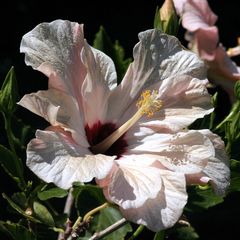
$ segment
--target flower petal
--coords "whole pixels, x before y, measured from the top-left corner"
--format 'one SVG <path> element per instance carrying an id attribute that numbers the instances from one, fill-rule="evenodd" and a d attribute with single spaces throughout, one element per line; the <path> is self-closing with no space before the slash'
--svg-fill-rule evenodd
<path id="1" fill-rule="evenodd" d="M 173 78 L 169 78 L 163 81 L 159 89 L 159 93 L 160 97 L 163 101 L 163 106 L 158 113 L 155 114 L 153 119 L 160 119 L 156 122 L 149 121 L 140 121 L 141 125 L 146 127 L 146 126 L 159 124 L 159 127 L 164 126 L 164 128 L 168 127 L 172 131 L 178 131 L 188 126 L 197 119 L 201 118 L 210 113 L 214 110 L 211 103 L 211 99 L 206 88 L 207 80 L 200 80 L 196 78 L 191 78 L 193 77 L 185 75 L 179 77 Z"/>
<path id="2" fill-rule="evenodd" d="M 222 45 L 221 45 L 216 49 L 215 58 L 213 61 L 208 61 L 207 63 L 209 67 L 209 80 L 215 84 L 220 85 L 222 86 L 229 95 L 233 103 L 234 97 L 234 86 L 236 82 L 236 81 L 240 79 L 240 70 L 236 63 L 231 60 L 227 55 L 226 51 Z"/>
<path id="3" fill-rule="evenodd" d="M 37 26 L 31 31 L 23 36 L 20 49 L 21 52 L 25 53 L 25 60 L 26 64 L 31 66 L 35 69 L 39 70 L 49 77 L 49 86 L 68 93 L 71 95 L 76 97 L 80 95 L 81 86 L 86 74 L 86 70 L 80 58 L 80 53 L 83 46 L 83 26 L 73 22 L 57 20 L 50 23 L 42 23 Z"/>
<path id="4" fill-rule="evenodd" d="M 215 58 L 216 52 L 217 47 L 219 39 L 218 35 L 218 31 L 217 27 L 213 26 L 205 29 L 199 29 L 195 32 L 193 41 L 193 45 L 197 45 L 192 47 L 194 48 L 193 49 L 197 48 L 197 53 L 200 57 L 201 59 L 209 61 L 213 60 Z"/>
<path id="5" fill-rule="evenodd" d="M 206 88 L 207 80 L 200 80 L 187 75 L 183 75 L 181 76 L 172 78 L 168 78 L 162 81 L 162 83 L 159 89 L 159 99 L 161 99 L 163 104 L 162 108 L 151 117 L 143 116 L 134 127 L 129 130 L 128 135 L 138 134 L 139 130 L 142 131 L 149 132 L 151 129 L 153 134 L 155 132 L 176 132 L 183 129 L 187 127 L 198 118 L 201 118 L 210 113 L 214 110 L 211 103 L 211 99 Z M 133 111 L 133 107 L 131 110 Z M 136 106 L 135 109 L 136 112 Z"/>
<path id="6" fill-rule="evenodd" d="M 128 154 L 152 154 L 159 157 L 155 157 L 160 163 L 168 169 L 175 172 L 180 172 L 185 174 L 198 173 L 202 171 L 206 167 L 209 158 L 213 157 L 215 155 L 215 151 L 213 146 L 209 138 L 199 132 L 194 130 L 189 130 L 191 131 L 180 132 L 176 134 L 160 134 L 156 133 L 142 138 L 140 137 L 136 140 L 137 144 L 128 147 L 132 147 L 128 150 Z M 153 165 L 157 167 L 154 163 Z"/>
<path id="7" fill-rule="evenodd" d="M 61 20 L 57 20 L 50 23 L 44 23 L 40 24 L 24 36 L 22 40 L 20 50 L 26 55 L 25 60 L 27 65 L 31 65 L 33 68 L 41 71 L 49 77 L 49 87 L 57 89 L 70 95 L 76 99 L 79 106 L 80 115 L 84 115 L 82 111 L 83 104 L 84 106 L 85 114 L 85 119 L 88 124 L 91 119 L 100 120 L 103 118 L 105 111 L 102 110 L 106 104 L 106 91 L 115 87 L 117 83 L 115 67 L 111 59 L 101 52 L 95 49 L 90 49 L 83 36 L 83 26 L 77 23 Z M 89 108 L 89 101 L 90 99 L 95 109 Z M 82 103 L 82 93 L 84 96 L 84 103 Z"/>
<path id="8" fill-rule="evenodd" d="M 106 176 L 113 166 L 114 156 L 107 156 L 100 154 L 94 155 L 86 148 L 81 147 L 75 143 L 69 134 L 61 132 L 56 128 L 56 132 L 52 131 L 42 131 L 38 130 L 36 133 L 36 138 L 29 143 L 27 149 L 27 166 L 39 177 L 45 181 L 54 183 L 58 186 L 66 189 L 71 187 L 72 183 L 76 181 L 85 182 L 89 182 L 95 177 L 100 179 Z"/>
<path id="9" fill-rule="evenodd" d="M 103 53 L 91 47 L 85 42 L 84 47 L 82 53 L 82 59 L 85 66 L 87 70 L 87 74 L 82 86 L 83 104 L 85 118 L 85 122 L 90 126 L 94 124 L 95 122 L 99 120 L 103 122 L 106 113 L 108 100 L 108 96 L 111 89 L 115 88 L 117 84 L 117 78 L 115 68 L 113 63 L 111 59 Z"/>
<path id="10" fill-rule="evenodd" d="M 187 29 L 188 31 L 193 32 L 199 29 L 200 28 L 206 28 L 210 26 L 213 26 L 217 20 L 217 16 L 213 13 L 208 4 L 207 0 L 200 0 L 202 1 L 196 0 L 188 0 L 183 6 L 183 10 L 182 23 L 183 27 Z"/>
<path id="11" fill-rule="evenodd" d="M 206 136 L 211 140 L 213 145 L 215 149 L 215 156 L 211 157 L 208 162 L 207 166 L 204 168 L 203 173 L 209 177 L 216 193 L 220 195 L 224 195 L 226 191 L 230 184 L 230 175 L 229 162 L 229 158 L 226 153 L 224 143 L 218 135 L 214 134 L 208 130 L 201 130 L 200 132 Z"/>
<path id="12" fill-rule="evenodd" d="M 188 184 L 205 184 L 211 181 L 215 191 L 218 195 L 223 195 L 229 185 L 230 172 L 229 167 L 229 160 L 225 150 L 224 143 L 219 136 L 207 130 L 189 130 L 191 131 L 180 132 L 176 134 L 162 134 L 154 133 L 156 134 L 134 136 L 132 139 L 128 140 L 129 146 L 126 154 L 135 154 L 152 155 L 152 159 L 156 158 L 156 162 L 151 165 L 160 169 L 164 169 L 165 168 L 175 172 L 179 172 L 185 174 L 187 179 Z"/>
<path id="13" fill-rule="evenodd" d="M 144 204 L 147 199 L 152 199 L 156 197 L 158 193 L 161 189 L 161 178 L 159 170 L 153 167 L 148 167 L 154 160 L 143 155 L 138 156 L 136 155 L 132 155 L 130 156 L 124 157 L 117 161 L 119 167 L 112 176 L 111 182 L 108 186 L 108 198 L 119 205 L 124 209 L 139 207 Z"/>
<path id="14" fill-rule="evenodd" d="M 82 116 L 80 114 L 78 106 L 76 100 L 70 96 L 59 91 L 54 89 L 50 89 L 46 91 L 39 91 L 36 93 L 28 94 L 23 97 L 18 104 L 28 109 L 34 113 L 44 118 L 53 126 L 61 126 L 66 130 L 71 132 L 73 137 L 76 142 L 83 146 L 88 147 L 89 145 L 86 136 L 84 128 Z"/>
<path id="15" fill-rule="evenodd" d="M 180 77 L 182 75 L 189 75 L 196 78 L 204 79 L 206 75 L 204 64 L 194 53 L 184 50 L 177 38 L 165 34 L 155 29 L 142 32 L 139 35 L 140 42 L 134 47 L 134 62 L 130 65 L 126 74 L 122 82 L 112 93 L 109 100 L 111 104 L 108 109 L 108 118 L 117 121 L 122 121 L 119 118 L 123 116 L 125 112 L 128 112 L 124 115 L 128 118 L 133 114 L 133 109 L 129 108 L 130 105 L 135 106 L 136 101 L 139 97 L 143 90 L 151 88 L 152 85 L 157 84 L 155 90 L 157 90 L 162 83 L 163 80 L 171 77 L 172 79 Z"/>
<path id="16" fill-rule="evenodd" d="M 185 182 L 185 178 L 183 174 L 179 173 L 174 173 L 170 171 L 162 170 L 160 171 L 162 179 L 161 186 L 162 184 L 161 190 L 158 194 L 155 199 L 148 199 L 141 207 L 135 208 L 121 209 L 123 216 L 127 218 L 127 219 L 136 223 L 145 225 L 151 230 L 156 232 L 173 226 L 181 216 L 184 207 L 187 201 L 187 196 Z"/>
<path id="17" fill-rule="evenodd" d="M 173 0 L 174 6 L 176 10 L 177 14 L 181 16 L 183 12 L 183 10 L 184 4 L 188 1 L 186 0 Z"/>

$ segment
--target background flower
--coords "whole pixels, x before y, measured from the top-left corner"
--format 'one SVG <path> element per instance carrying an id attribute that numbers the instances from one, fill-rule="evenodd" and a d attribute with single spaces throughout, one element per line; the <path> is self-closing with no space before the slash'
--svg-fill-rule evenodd
<path id="1" fill-rule="evenodd" d="M 215 26 L 217 20 L 217 16 L 213 13 L 208 4 L 207 0 L 187 0 L 181 1 L 175 1 L 174 2 L 179 14 L 182 18 L 182 23 L 183 27 L 187 30 L 186 38 L 190 43 L 189 47 L 199 55 L 201 59 L 205 60 L 207 65 L 209 68 L 208 72 L 208 76 L 210 81 L 215 84 L 220 85 L 227 91 L 232 101 L 234 97 L 233 90 L 235 82 L 240 78 L 239 68 L 236 65 L 228 56 L 222 44 L 219 44 L 219 35 L 217 26 Z"/>

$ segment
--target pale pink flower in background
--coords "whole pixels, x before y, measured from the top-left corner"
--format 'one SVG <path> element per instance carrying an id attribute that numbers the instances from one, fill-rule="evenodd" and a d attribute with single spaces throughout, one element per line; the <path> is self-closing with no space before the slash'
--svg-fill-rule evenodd
<path id="1" fill-rule="evenodd" d="M 226 52 L 224 47 L 219 42 L 219 38 L 218 29 L 215 25 L 217 20 L 217 16 L 213 13 L 208 4 L 207 0 L 173 0 L 178 13 L 182 18 L 182 23 L 183 27 L 187 30 L 186 38 L 190 43 L 189 48 L 190 48 L 199 55 L 201 59 L 205 60 L 208 67 L 208 77 L 211 82 L 217 85 L 221 85 L 229 94 L 230 97 L 233 101 L 233 89 L 236 81 L 240 79 L 240 70 L 238 66 L 230 59 Z"/>
<path id="2" fill-rule="evenodd" d="M 210 61 L 215 58 L 215 51 L 217 47 L 219 39 L 218 34 L 218 30 L 216 26 L 214 26 L 217 20 L 217 16 L 212 12 L 206 0 L 189 0 L 184 4 L 183 8 L 182 23 L 183 27 L 193 34 L 193 39 L 191 39 L 193 46 L 192 46 L 196 51 L 201 58 L 205 60 Z"/>
<path id="3" fill-rule="evenodd" d="M 197 119 L 213 111 L 206 87 L 207 82 L 204 64 L 195 54 L 184 49 L 175 37 L 164 34 L 157 30 L 148 30 L 139 34 L 139 43 L 134 47 L 133 54 L 134 60 L 130 65 L 120 85 L 117 86 L 116 72 L 112 60 L 103 53 L 89 46 L 84 38 L 82 25 L 67 21 L 57 20 L 50 23 L 42 23 L 24 36 L 21 43 L 21 52 L 25 53 L 26 64 L 44 73 L 49 79 L 49 90 L 24 95 L 19 104 L 46 119 L 51 126 L 44 130 L 37 130 L 35 138 L 27 146 L 27 164 L 31 170 L 46 182 L 54 182 L 57 186 L 68 189 L 74 181 L 89 182 L 94 178 L 103 189 L 108 200 L 119 205 L 122 213 L 127 219 L 139 224 L 143 224 L 153 231 L 158 231 L 172 226 L 179 218 L 187 201 L 186 184 L 205 184 L 210 181 L 217 194 L 224 194 L 229 182 L 229 169 L 223 141 L 216 135 L 207 130 L 187 130 L 187 126 Z"/>

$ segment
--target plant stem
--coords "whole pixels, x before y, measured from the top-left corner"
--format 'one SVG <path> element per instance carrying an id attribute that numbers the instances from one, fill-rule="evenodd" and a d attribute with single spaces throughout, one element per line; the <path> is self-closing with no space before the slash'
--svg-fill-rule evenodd
<path id="1" fill-rule="evenodd" d="M 75 222 L 72 228 L 74 231 L 80 223 L 82 219 L 83 218 L 79 216 Z"/>
<path id="2" fill-rule="evenodd" d="M 99 232 L 97 232 L 88 240 L 97 240 L 101 239 L 114 231 L 118 229 L 124 225 L 128 223 L 128 221 L 124 218 L 121 219 L 107 228 Z"/>
<path id="3" fill-rule="evenodd" d="M 133 240 L 134 239 L 144 230 L 145 226 L 144 225 L 140 225 L 133 234 L 128 240 Z"/>
<path id="4" fill-rule="evenodd" d="M 64 213 L 68 215 L 69 218 L 71 214 L 71 211 L 74 200 L 72 193 L 73 192 L 73 188 L 70 188 L 65 204 L 64 209 Z"/>
<path id="5" fill-rule="evenodd" d="M 89 218 L 97 212 L 109 206 L 109 202 L 108 204 L 107 202 L 103 204 L 98 207 L 95 208 L 90 211 L 84 216 L 83 220 L 84 222 L 89 220 Z"/>
<path id="6" fill-rule="evenodd" d="M 240 101 L 237 101 L 233 106 L 230 112 L 224 119 L 224 120 L 217 125 L 214 130 L 215 131 L 221 128 L 227 121 L 231 121 L 232 116 L 236 114 L 236 112 L 239 112 L 240 105 Z"/>
<path id="7" fill-rule="evenodd" d="M 67 214 L 68 218 L 70 217 L 71 213 L 71 211 L 74 200 L 72 193 L 73 192 L 73 188 L 70 188 L 65 204 L 63 213 Z M 61 240 L 65 238 L 66 232 L 67 231 L 70 229 L 67 229 L 67 225 L 68 221 L 65 225 L 65 231 L 60 233 L 59 232 L 58 239 L 59 240 Z"/>
<path id="8" fill-rule="evenodd" d="M 79 232 L 84 231 L 88 226 L 91 219 L 91 216 L 103 209 L 109 206 L 109 203 L 105 203 L 93 209 L 87 213 L 85 215 L 83 219 L 79 216 L 72 227 L 72 230 L 70 235 L 68 239 L 69 240 L 77 239 Z"/>

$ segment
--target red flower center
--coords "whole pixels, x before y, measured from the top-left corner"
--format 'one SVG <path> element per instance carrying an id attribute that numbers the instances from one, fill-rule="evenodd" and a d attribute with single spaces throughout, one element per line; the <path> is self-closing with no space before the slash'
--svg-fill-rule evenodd
<path id="1" fill-rule="evenodd" d="M 108 123 L 102 124 L 99 120 L 98 122 L 94 124 L 91 128 L 87 125 L 85 126 L 85 130 L 88 141 L 90 145 L 91 146 L 93 146 L 101 142 L 102 141 L 117 129 L 116 125 L 112 123 Z M 111 145 L 104 154 L 109 156 L 113 156 L 116 155 L 118 159 L 119 158 L 120 158 L 123 153 L 126 152 L 126 149 L 128 145 L 126 140 L 124 138 L 125 134 L 123 134 L 120 138 Z M 94 154 L 98 154 L 95 151 Z M 90 146 L 90 151 L 91 149 L 91 148 Z"/>

